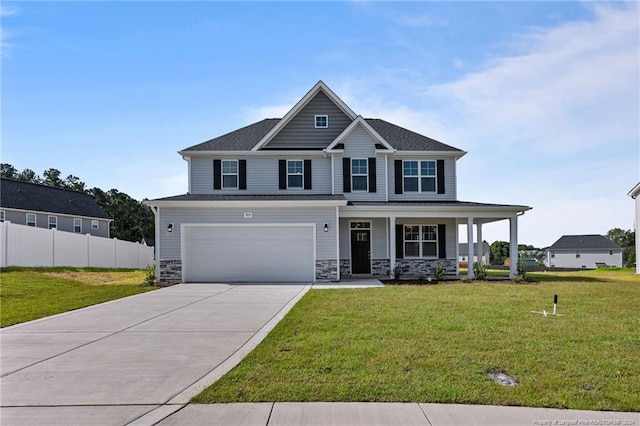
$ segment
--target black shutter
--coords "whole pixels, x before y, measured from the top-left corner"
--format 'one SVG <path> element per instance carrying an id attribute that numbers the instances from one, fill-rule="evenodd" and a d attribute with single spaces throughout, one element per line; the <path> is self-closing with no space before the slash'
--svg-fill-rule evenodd
<path id="1" fill-rule="evenodd" d="M 445 171 L 444 160 L 437 160 L 437 171 L 436 169 L 437 177 L 437 193 L 440 194 L 444 194 L 445 192 Z"/>
<path id="2" fill-rule="evenodd" d="M 351 192 L 351 162 L 350 158 L 343 158 L 343 193 L 347 193 Z"/>
<path id="3" fill-rule="evenodd" d="M 303 167 L 304 173 L 303 177 L 304 183 L 303 181 L 304 189 L 308 190 L 312 189 L 312 164 L 311 160 L 304 160 L 304 169 Z"/>
<path id="4" fill-rule="evenodd" d="M 377 192 L 376 183 L 376 159 L 375 157 L 373 158 L 369 158 L 368 161 L 368 170 L 369 188 L 369 192 L 373 192 L 373 193 Z"/>
<path id="5" fill-rule="evenodd" d="M 213 189 L 222 189 L 222 173 L 221 160 L 213 160 Z"/>
<path id="6" fill-rule="evenodd" d="M 287 160 L 279 160 L 279 189 L 287 189 Z"/>
<path id="7" fill-rule="evenodd" d="M 403 259 L 404 257 L 404 248 L 403 239 L 404 225 L 400 224 L 401 225 L 396 225 L 396 239 L 395 243 L 396 251 L 396 259 Z"/>
<path id="8" fill-rule="evenodd" d="M 439 258 L 441 259 L 445 259 L 447 258 L 446 249 L 446 228 L 445 224 L 438 224 L 438 246 Z"/>
<path id="9" fill-rule="evenodd" d="M 402 194 L 403 192 L 403 181 L 402 183 L 403 175 L 403 161 L 401 160 L 396 160 L 394 161 L 395 165 L 395 193 L 398 194 Z"/>
<path id="10" fill-rule="evenodd" d="M 239 189 L 241 190 L 245 190 L 247 189 L 246 180 L 246 160 L 240 160 L 238 161 L 239 183 Z"/>

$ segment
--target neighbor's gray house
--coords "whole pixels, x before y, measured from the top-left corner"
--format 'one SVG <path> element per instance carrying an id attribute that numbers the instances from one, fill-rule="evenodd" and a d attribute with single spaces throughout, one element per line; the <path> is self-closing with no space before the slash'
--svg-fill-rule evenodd
<path id="1" fill-rule="evenodd" d="M 571 268 L 577 268 L 594 269 L 603 266 L 609 266 L 622 267 L 622 249 L 607 237 L 600 235 L 568 235 L 562 237 L 549 247 L 545 261 L 546 267 Z"/>
<path id="2" fill-rule="evenodd" d="M 469 258 L 468 243 L 459 243 L 458 248 L 459 262 L 463 268 L 467 267 L 469 263 Z M 490 265 L 490 246 L 487 241 L 483 241 L 482 246 L 482 250 L 481 254 L 480 259 L 481 264 Z M 476 249 L 471 266 L 476 262 L 478 262 L 478 252 Z"/>
<path id="3" fill-rule="evenodd" d="M 448 275 L 458 274 L 458 224 L 466 224 L 468 241 L 474 242 L 474 224 L 477 231 L 477 241 L 482 242 L 482 224 L 509 219 L 511 247 L 517 248 L 517 217 L 531 208 L 526 206 L 467 202 L 457 200 L 457 162 L 466 152 L 380 119 L 366 119 L 352 111 L 327 85 L 320 81 L 282 118 L 263 120 L 178 152 L 188 162 L 188 193 L 147 201 L 155 212 L 157 275 L 164 282 L 295 281 L 338 280 L 346 275 L 368 274 L 390 276 L 397 267 L 407 275 L 431 275 L 436 264 L 441 264 Z M 473 243 L 469 251 L 471 257 L 475 248 Z"/>
<path id="4" fill-rule="evenodd" d="M 90 195 L 86 193 L 4 178 L 0 182 L 0 221 L 7 221 L 12 223 L 41 228 L 77 233 L 109 238 L 109 227 L 112 220 Z"/>
<path id="5" fill-rule="evenodd" d="M 634 186 L 634 188 L 627 194 L 635 200 L 635 221 L 636 243 L 636 248 L 635 246 L 636 253 L 636 274 L 640 274 L 640 262 L 638 259 L 638 255 L 640 255 L 640 239 L 638 236 L 638 229 L 640 222 L 640 182 Z"/>

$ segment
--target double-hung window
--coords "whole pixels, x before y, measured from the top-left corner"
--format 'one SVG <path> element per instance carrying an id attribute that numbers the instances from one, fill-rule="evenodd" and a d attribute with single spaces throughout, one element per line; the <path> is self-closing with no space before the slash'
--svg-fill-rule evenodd
<path id="1" fill-rule="evenodd" d="M 303 160 L 287 160 L 287 188 L 303 188 Z"/>
<path id="2" fill-rule="evenodd" d="M 408 258 L 438 258 L 438 238 L 437 225 L 404 225 L 404 255 Z"/>
<path id="3" fill-rule="evenodd" d="M 57 216 L 48 216 L 48 228 L 51 229 L 57 229 Z"/>
<path id="4" fill-rule="evenodd" d="M 74 218 L 73 221 L 74 232 L 77 233 L 82 233 L 82 219 L 80 218 Z"/>
<path id="5" fill-rule="evenodd" d="M 238 189 L 238 160 L 222 160 L 222 187 L 228 189 Z"/>
<path id="6" fill-rule="evenodd" d="M 26 216 L 26 224 L 27 226 L 36 227 L 37 225 L 37 223 L 36 214 L 31 213 L 27 213 Z"/>
<path id="7" fill-rule="evenodd" d="M 91 220 L 91 225 L 92 229 L 99 229 L 99 221 L 94 219 Z"/>
<path id="8" fill-rule="evenodd" d="M 5 211 L 1 210 L 0 211 L 0 222 L 4 222 L 5 220 Z"/>
<path id="9" fill-rule="evenodd" d="M 436 161 L 403 161 L 403 176 L 404 192 L 436 192 Z"/>
<path id="10" fill-rule="evenodd" d="M 352 191 L 368 191 L 368 170 L 367 159 L 351 159 Z"/>

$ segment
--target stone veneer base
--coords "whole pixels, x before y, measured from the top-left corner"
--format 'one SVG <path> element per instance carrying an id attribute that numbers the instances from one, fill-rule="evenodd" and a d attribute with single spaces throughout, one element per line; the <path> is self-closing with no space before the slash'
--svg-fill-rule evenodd
<path id="1" fill-rule="evenodd" d="M 159 260 L 160 264 L 159 283 L 165 283 L 176 284 L 182 282 L 182 263 L 180 259 L 175 260 Z"/>

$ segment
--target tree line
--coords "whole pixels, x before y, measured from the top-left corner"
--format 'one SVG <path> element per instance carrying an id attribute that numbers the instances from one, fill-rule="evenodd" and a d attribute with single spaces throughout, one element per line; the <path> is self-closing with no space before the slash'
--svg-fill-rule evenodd
<path id="1" fill-rule="evenodd" d="M 95 200 L 113 220 L 110 225 L 110 236 L 122 240 L 139 242 L 145 237 L 151 237 L 155 235 L 155 221 L 153 212 L 150 207 L 124 193 L 114 189 L 106 191 L 96 187 L 92 188 L 87 188 L 85 183 L 77 176 L 71 175 L 64 177 L 58 169 L 50 168 L 44 171 L 41 176 L 29 168 L 19 171 L 9 163 L 1 163 L 0 168 L 0 176 L 6 178 L 87 193 L 92 196 Z"/>

